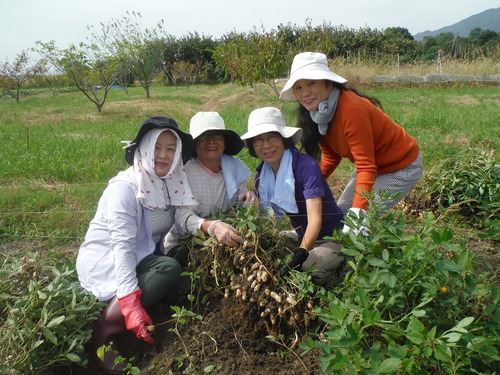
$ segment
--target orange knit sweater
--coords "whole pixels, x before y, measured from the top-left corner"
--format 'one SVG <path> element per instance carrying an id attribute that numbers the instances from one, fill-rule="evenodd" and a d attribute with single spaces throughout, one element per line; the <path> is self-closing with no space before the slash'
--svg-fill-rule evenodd
<path id="1" fill-rule="evenodd" d="M 416 140 L 411 136 L 399 125 L 395 123 L 379 108 L 375 106 L 368 100 L 357 95 L 351 91 L 341 91 L 330 131 L 320 141 L 322 156 L 320 164 L 323 175 L 328 178 L 339 164 L 342 158 L 346 157 L 354 164 L 357 172 L 355 196 L 352 207 L 368 209 L 368 201 L 360 195 L 364 191 L 371 192 L 376 174 L 392 173 L 406 167 L 416 160 L 419 150 Z"/>

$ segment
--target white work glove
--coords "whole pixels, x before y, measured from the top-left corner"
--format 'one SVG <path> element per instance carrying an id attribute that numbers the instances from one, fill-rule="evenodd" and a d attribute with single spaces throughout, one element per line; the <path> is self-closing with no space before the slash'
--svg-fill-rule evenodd
<path id="1" fill-rule="evenodd" d="M 230 247 L 234 247 L 238 246 L 238 244 L 243 242 L 243 238 L 239 235 L 235 228 L 228 224 L 219 220 L 215 220 L 211 222 L 211 223 L 207 231 L 210 236 L 216 237 L 219 242 L 225 245 Z"/>
<path id="2" fill-rule="evenodd" d="M 352 228 L 346 224 L 344 224 L 342 232 L 347 236 L 351 230 L 357 237 L 360 233 L 366 237 L 369 235 L 369 230 L 364 224 L 366 214 L 365 210 L 358 208 L 350 208 L 346 215 L 353 221 L 354 227 Z"/>
<path id="3" fill-rule="evenodd" d="M 251 191 L 247 191 L 238 195 L 238 202 L 243 204 L 242 205 L 245 207 L 257 202 L 257 196 Z"/>

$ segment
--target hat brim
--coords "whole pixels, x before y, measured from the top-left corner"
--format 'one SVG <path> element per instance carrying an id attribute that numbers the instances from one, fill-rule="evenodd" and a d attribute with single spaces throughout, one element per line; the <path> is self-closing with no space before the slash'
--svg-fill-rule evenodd
<path id="1" fill-rule="evenodd" d="M 286 83 L 282 90 L 280 94 L 280 100 L 285 101 L 292 102 L 297 101 L 293 92 L 293 85 L 298 81 L 302 79 L 317 80 L 327 80 L 343 84 L 347 83 L 347 79 L 344 78 L 331 71 L 327 71 L 324 69 L 300 69 L 293 74 L 292 74 Z"/>
<path id="2" fill-rule="evenodd" d="M 194 142 L 191 135 L 180 130 L 177 124 L 174 120 L 167 118 L 162 118 L 161 120 L 157 120 L 157 118 L 152 118 L 143 122 L 135 138 L 125 149 L 125 160 L 130 165 L 134 165 L 134 155 L 137 147 L 145 134 L 149 131 L 156 128 L 169 129 L 175 132 L 179 137 L 182 143 L 182 154 L 183 164 L 185 164 L 192 156 L 194 149 Z"/>
<path id="3" fill-rule="evenodd" d="M 214 131 L 222 133 L 224 137 L 225 146 L 224 153 L 228 155 L 236 155 L 243 149 L 244 145 L 243 141 L 235 131 L 228 129 L 223 129 L 215 127 L 211 128 L 206 128 L 201 132 L 196 134 L 196 136 L 193 136 L 194 142 L 196 142 L 196 139 L 203 134 L 208 131 Z M 193 150 L 193 157 L 195 154 L 195 150 Z"/>
<path id="4" fill-rule="evenodd" d="M 276 132 L 280 134 L 283 138 L 287 139 L 291 139 L 293 144 L 295 145 L 301 140 L 303 132 L 301 128 L 290 127 L 286 126 L 285 127 L 279 126 L 275 124 L 269 123 L 263 123 L 256 126 L 251 129 L 240 138 L 244 141 L 245 146 L 248 147 L 247 140 L 258 136 L 262 134 L 272 132 Z"/>
<path id="5" fill-rule="evenodd" d="M 224 153 L 228 155 L 236 155 L 242 150 L 244 146 L 244 142 L 237 133 L 231 130 L 224 130 L 223 133 L 224 133 L 225 143 L 225 148 Z"/>

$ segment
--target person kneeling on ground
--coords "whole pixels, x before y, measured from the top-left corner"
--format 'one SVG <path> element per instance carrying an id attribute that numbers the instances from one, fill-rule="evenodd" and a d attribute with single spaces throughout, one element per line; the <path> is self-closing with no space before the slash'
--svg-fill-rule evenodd
<path id="1" fill-rule="evenodd" d="M 125 158 L 130 167 L 111 179 L 99 202 L 96 214 L 90 224 L 76 261 L 78 277 L 82 287 L 93 294 L 101 301 L 110 301 L 96 324 L 88 347 L 92 359 L 104 373 L 125 374 L 125 365 L 116 363 L 119 346 L 115 341 L 102 360 L 97 356 L 97 350 L 104 345 L 108 346 L 121 333 L 131 331 L 140 339 L 151 344 L 155 343 L 146 327 L 153 324 L 146 310 L 161 300 L 168 297 L 176 291 L 182 270 L 180 265 L 175 259 L 154 254 L 157 247 L 174 222 L 174 206 L 189 206 L 198 204 L 191 193 L 183 165 L 190 157 L 194 145 L 191 135 L 182 132 L 175 121 L 166 117 L 159 116 L 150 118 L 143 122 L 134 140 L 125 147 Z"/>
<path id="2" fill-rule="evenodd" d="M 237 247 L 243 240 L 235 228 L 223 221 L 209 219 L 210 215 L 216 211 L 225 211 L 232 205 L 251 204 L 257 201 L 255 194 L 247 189 L 247 180 L 252 174 L 242 161 L 234 156 L 239 153 L 244 146 L 243 142 L 236 132 L 226 128 L 223 118 L 216 112 L 200 112 L 193 116 L 190 122 L 190 133 L 193 137 L 195 143 L 192 158 L 185 166 L 192 191 L 199 205 L 191 207 L 182 207 L 176 210 L 176 221 L 181 225 L 176 225 L 167 235 L 164 242 L 164 251 L 167 255 L 178 259 L 183 266 L 187 264 L 188 249 L 179 242 L 179 234 L 188 233 L 195 235 L 200 228 L 205 234 L 216 237 L 219 242 L 231 247 Z"/>
<path id="3" fill-rule="evenodd" d="M 293 259 L 280 272 L 284 276 L 292 269 L 305 270 L 312 267 L 312 278 L 315 283 L 328 287 L 334 278 L 335 271 L 344 259 L 339 253 L 342 245 L 323 238 L 332 235 L 336 229 L 342 228 L 343 215 L 335 201 L 331 190 L 322 174 L 318 164 L 315 159 L 298 151 L 295 146 L 302 136 L 302 129 L 286 126 L 286 119 L 279 109 L 271 107 L 253 110 L 248 119 L 248 131 L 242 137 L 252 156 L 260 158 L 262 161 L 257 168 L 255 179 L 255 187 L 261 206 L 265 209 L 272 208 L 278 216 L 288 215 L 301 243 L 294 251 Z"/>

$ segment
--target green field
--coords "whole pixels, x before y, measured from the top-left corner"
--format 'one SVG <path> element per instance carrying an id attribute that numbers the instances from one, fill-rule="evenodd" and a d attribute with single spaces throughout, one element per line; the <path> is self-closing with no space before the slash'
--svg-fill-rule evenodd
<path id="1" fill-rule="evenodd" d="M 424 176 L 400 208 L 370 224 L 375 236 L 341 239 L 351 272 L 333 290 L 316 290 L 301 271 L 292 282 L 276 278 L 276 288 L 297 298 L 314 297 L 314 309 L 323 321 L 322 332 L 305 331 L 300 348 L 288 346 L 299 337 L 263 334 L 255 339 L 256 328 L 249 324 L 249 332 L 235 333 L 232 320 L 213 304 L 198 301 L 190 308 L 207 316 L 224 317 L 208 327 L 206 322 L 190 322 L 179 334 L 178 323 L 169 312 L 156 335 L 166 334 L 161 351 L 142 356 L 134 373 L 161 374 L 172 367 L 187 373 L 230 371 L 233 360 L 253 365 L 251 372 L 258 373 L 264 361 L 269 374 L 295 362 L 301 370 L 344 368 L 354 374 L 363 369 L 372 373 L 470 373 L 487 374 L 498 359 L 499 316 L 498 270 L 500 230 L 500 176 L 497 152 L 500 138 L 500 89 L 496 86 L 441 85 L 406 88 L 371 86 L 367 92 L 381 100 L 387 113 L 417 139 L 424 155 Z M 0 372 L 40 373 L 43 367 L 55 375 L 68 373 L 69 367 L 88 372 L 83 347 L 102 308 L 78 286 L 74 265 L 76 253 L 108 180 L 127 166 L 120 141 L 133 139 L 141 122 L 152 115 L 172 116 L 186 132 L 190 117 L 199 111 L 219 111 L 228 127 L 243 135 L 249 113 L 260 106 L 282 107 L 291 126 L 295 123 L 295 103 L 282 104 L 269 86 L 257 85 L 257 90 L 228 84 L 185 87 L 153 87 L 151 99 L 146 99 L 142 89 L 112 90 L 101 114 L 81 93 L 27 96 L 18 103 L 14 100 L 0 99 L 0 153 L 3 163 L 0 173 L 0 295 Z M 353 167 L 345 161 L 328 180 L 337 198 Z M 209 336 L 208 348 L 218 341 L 241 351 L 237 354 L 209 349 L 202 358 L 190 357 Z M 257 236 L 264 236 L 270 226 L 267 215 L 244 215 L 244 220 L 255 221 Z M 224 285 L 199 283 L 199 296 L 216 299 Z M 212 259 L 199 263 L 198 276 L 228 269 Z M 246 358 L 255 341 L 270 348 L 255 354 L 259 362 Z M 258 162 L 244 150 L 238 155 L 253 170 Z M 240 299 L 229 299 L 233 312 L 245 305 Z M 183 341 L 167 341 L 173 329 Z M 323 353 L 318 360 L 314 347 Z M 61 372 L 51 371 L 58 364 Z M 211 251 L 196 252 L 210 256 Z"/>
<path id="2" fill-rule="evenodd" d="M 26 97 L 18 104 L 13 100 L 0 100 L 1 157 L 3 164 L 0 174 L 0 230 L 1 242 L 24 241 L 55 245 L 70 242 L 80 242 L 100 196 L 108 180 L 126 166 L 120 141 L 132 139 L 141 122 L 150 116 L 165 115 L 174 118 L 187 132 L 190 117 L 198 111 L 219 111 L 227 125 L 241 135 L 246 131 L 246 120 L 251 110 L 264 106 L 275 106 L 284 109 L 290 126 L 295 124 L 295 103 L 282 104 L 269 86 L 259 85 L 256 90 L 231 84 L 210 86 L 203 85 L 187 88 L 153 87 L 151 99 L 147 100 L 141 88 L 111 91 L 102 114 L 98 114 L 94 105 L 79 92 L 60 94 L 55 96 L 43 95 Z M 416 138 L 423 151 L 426 172 L 446 159 L 452 159 L 482 147 L 497 149 L 500 137 L 500 90 L 497 86 L 466 87 L 442 85 L 437 87 L 397 88 L 373 87 L 366 92 L 381 99 L 386 112 Z M 340 190 L 352 167 L 351 163 L 343 162 L 337 172 L 329 179 L 335 194 Z M 239 156 L 252 170 L 258 161 L 250 157 L 244 149 Z"/>

